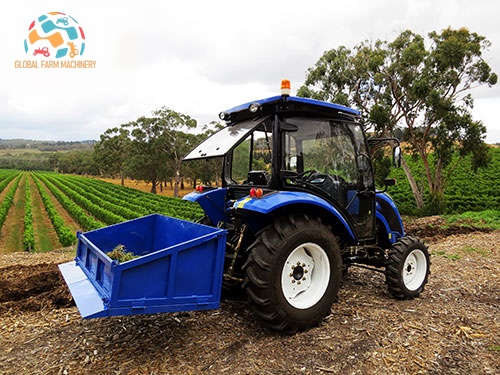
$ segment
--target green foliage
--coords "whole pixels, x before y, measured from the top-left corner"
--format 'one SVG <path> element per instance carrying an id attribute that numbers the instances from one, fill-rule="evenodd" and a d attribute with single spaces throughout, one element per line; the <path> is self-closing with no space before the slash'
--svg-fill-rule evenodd
<path id="1" fill-rule="evenodd" d="M 479 228 L 492 229 L 500 229 L 500 204 L 499 209 L 495 210 L 488 209 L 480 212 L 474 211 L 469 211 L 458 214 L 444 215 L 444 217 L 448 223 L 453 224 L 458 224 L 462 226 L 467 226 Z"/>
<path id="2" fill-rule="evenodd" d="M 104 226 L 155 213 L 163 214 L 181 219 L 195 221 L 203 216 L 203 212 L 198 204 L 177 198 L 173 198 L 147 193 L 134 189 L 90 178 L 45 172 L 34 175 L 40 179 L 72 217 L 80 224 L 85 231 L 99 228 Z"/>
<path id="3" fill-rule="evenodd" d="M 92 216 L 88 214 L 85 210 L 78 205 L 73 202 L 68 196 L 57 187 L 53 184 L 47 176 L 52 175 L 49 173 L 36 173 L 36 178 L 42 181 L 45 186 L 49 189 L 63 207 L 73 218 L 81 227 L 85 231 L 91 230 L 103 227 L 105 226 L 105 224 L 97 220 Z M 60 236 L 61 244 L 65 246 L 62 241 Z M 50 198 L 49 201 L 50 204 Z"/>
<path id="4" fill-rule="evenodd" d="M 12 173 L 13 176 L 9 176 L 5 179 L 9 182 L 3 186 L 2 191 L 15 177 L 16 179 L 12 185 L 9 189 L 3 200 L 0 204 L 0 229 L 1 229 L 7 217 L 7 215 L 14 201 L 14 196 L 18 187 L 19 182 L 22 176 L 17 173 Z M 0 186 L 3 185 L 4 181 Z"/>
<path id="5" fill-rule="evenodd" d="M 39 179 L 35 176 L 33 176 L 35 184 L 41 197 L 43 203 L 46 211 L 51 221 L 56 232 L 60 242 L 62 246 L 70 246 L 76 243 L 76 237 L 69 227 L 66 226 L 63 218 L 59 215 L 52 202 L 50 196 L 46 193 L 45 189 Z"/>
<path id="6" fill-rule="evenodd" d="M 24 250 L 29 251 L 35 251 L 35 240 L 33 226 L 32 204 L 29 179 L 26 175 L 25 180 L 25 185 L 26 189 L 25 194 L 25 206 L 24 221 L 23 242 L 23 246 Z"/>
<path id="7" fill-rule="evenodd" d="M 117 260 L 119 262 L 125 262 L 140 257 L 131 252 L 127 251 L 124 245 L 120 244 L 119 244 L 111 251 L 106 253 L 107 256 L 113 260 Z"/>
<path id="8" fill-rule="evenodd" d="M 500 209 L 500 191 L 498 187 L 500 183 L 500 148 L 490 147 L 487 154 L 490 159 L 488 166 L 475 170 L 470 162 L 473 157 L 469 155 L 466 159 L 460 159 L 457 154 L 453 154 L 451 165 L 445 169 L 445 174 L 449 175 L 444 192 L 442 212 L 446 214 L 462 214 L 468 211 L 485 211 L 484 221 L 496 220 L 494 213 Z M 402 169 L 392 169 L 389 176 L 397 179 L 397 185 L 390 188 L 389 193 L 395 201 L 401 213 L 412 215 L 426 215 L 436 213 L 429 209 L 419 210 L 415 204 L 408 181 Z M 421 160 L 406 157 L 407 162 L 417 182 L 422 188 L 427 206 L 433 209 L 430 191 L 426 186 L 424 169 Z"/>
<path id="9" fill-rule="evenodd" d="M 399 129 L 404 128 L 404 137 L 412 154 L 422 159 L 425 179 L 423 184 L 413 184 L 411 190 L 418 210 L 424 210 L 423 195 L 427 195 L 426 212 L 441 212 L 446 209 L 444 199 L 447 177 L 443 172 L 457 155 L 461 157 L 471 155 L 470 161 L 474 170 L 488 164 L 488 151 L 484 141 L 486 129 L 482 123 L 473 120 L 471 113 L 473 101 L 470 91 L 480 85 L 493 86 L 499 79 L 482 57 L 482 52 L 491 45 L 485 38 L 464 28 L 456 30 L 449 28 L 440 33 L 430 32 L 426 38 L 409 30 L 404 31 L 391 42 L 383 41 L 363 42 L 351 49 L 342 46 L 324 53 L 313 67 L 309 69 L 305 84 L 298 91 L 298 95 L 336 102 L 357 107 L 362 113 L 365 127 L 383 136 L 394 135 Z M 416 176 L 411 170 L 406 170 L 410 181 Z"/>
<path id="10" fill-rule="evenodd" d="M 135 179 L 139 179 L 151 183 L 151 192 L 156 193 L 157 183 L 165 180 L 169 177 L 174 178 L 174 196 L 177 196 L 180 182 L 182 157 L 192 148 L 196 136 L 189 134 L 188 130 L 196 127 L 196 121 L 188 116 L 174 111 L 165 107 L 152 112 L 152 117 L 140 117 L 136 121 L 126 125 L 130 130 L 130 151 L 126 160 L 126 167 L 129 175 Z"/>

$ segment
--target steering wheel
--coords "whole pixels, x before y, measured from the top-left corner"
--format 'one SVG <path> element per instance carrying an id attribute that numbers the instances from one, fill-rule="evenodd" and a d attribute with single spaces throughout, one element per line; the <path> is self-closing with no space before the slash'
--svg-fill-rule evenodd
<path id="1" fill-rule="evenodd" d="M 312 169 L 310 170 L 304 171 L 298 174 L 296 178 L 304 181 L 310 181 L 314 179 L 319 173 L 317 170 Z"/>

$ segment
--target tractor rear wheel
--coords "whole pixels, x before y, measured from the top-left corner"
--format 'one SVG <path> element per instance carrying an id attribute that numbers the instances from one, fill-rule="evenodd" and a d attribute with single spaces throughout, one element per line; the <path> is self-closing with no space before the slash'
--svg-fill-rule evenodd
<path id="1" fill-rule="evenodd" d="M 386 283 L 391 294 L 398 299 L 411 299 L 419 296 L 428 280 L 428 276 L 430 272 L 430 258 L 427 247 L 422 241 L 417 238 L 408 236 L 400 239 L 394 244 L 389 253 L 385 271 L 386 279 Z"/>
<path id="2" fill-rule="evenodd" d="M 244 285 L 253 309 L 267 327 L 279 331 L 291 334 L 318 324 L 329 312 L 339 290 L 342 272 L 342 261 L 338 242 L 330 228 L 324 225 L 320 219 L 297 214 L 279 218 L 257 235 L 254 243 L 250 246 L 247 260 L 243 268 L 246 274 Z"/>

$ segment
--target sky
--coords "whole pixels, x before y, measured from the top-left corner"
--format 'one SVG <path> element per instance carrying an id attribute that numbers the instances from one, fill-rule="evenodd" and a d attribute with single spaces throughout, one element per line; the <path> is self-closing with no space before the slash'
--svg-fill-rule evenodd
<path id="1" fill-rule="evenodd" d="M 456 28 L 464 27 L 486 37 L 492 44 L 483 57 L 495 73 L 500 74 L 500 30 L 498 18 L 500 14 L 500 2 L 491 0 L 355 0 L 346 1 L 324 0 L 309 1 L 255 0 L 250 1 L 208 0 L 177 1 L 165 0 L 132 1 L 60 0 L 19 0 L 1 2 L 0 33 L 3 37 L 0 49 L 0 139 L 22 138 L 26 139 L 71 141 L 97 139 L 106 130 L 134 120 L 164 106 L 190 116 L 198 121 L 199 126 L 218 120 L 218 113 L 242 103 L 279 94 L 280 81 L 285 78 L 290 79 L 293 95 L 304 82 L 308 68 L 312 67 L 325 51 L 343 46 L 352 48 L 364 40 L 392 40 L 406 29 L 423 35 L 449 27 Z M 50 12 L 61 12 L 72 17 L 84 31 L 85 40 L 79 36 L 77 43 L 85 42 L 84 53 L 74 59 L 37 56 L 25 52 L 25 40 L 29 38 L 31 21 Z M 484 86 L 471 91 L 475 101 L 473 116 L 487 125 L 487 143 L 500 143 L 500 125 L 495 112 L 500 102 L 500 83 L 492 87 Z M 94 65 L 88 68 L 40 68 L 41 61 L 87 61 Z M 26 61 L 37 61 L 38 68 L 18 68 L 16 64 L 26 66 Z"/>

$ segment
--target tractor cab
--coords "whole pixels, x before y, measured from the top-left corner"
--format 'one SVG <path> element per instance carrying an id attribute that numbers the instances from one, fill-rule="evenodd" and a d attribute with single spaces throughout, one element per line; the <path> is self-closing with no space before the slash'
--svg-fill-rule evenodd
<path id="1" fill-rule="evenodd" d="M 203 159 L 214 157 L 224 157 L 222 182 L 227 191 L 226 199 L 235 203 L 247 198 L 264 199 L 268 196 L 274 201 L 284 192 L 294 192 L 298 195 L 303 194 L 317 203 L 317 207 L 304 203 L 290 201 L 281 205 L 281 211 L 294 210 L 314 211 L 326 217 L 334 215 L 346 221 L 355 241 L 374 238 L 375 225 L 375 185 L 368 145 L 361 125 L 356 121 L 360 112 L 347 107 L 315 100 L 283 95 L 244 104 L 221 113 L 220 118 L 226 122 L 227 126 L 201 144 L 186 156 L 184 160 Z M 268 224 L 268 218 L 259 218 L 260 225 Z M 255 231 L 260 231 L 259 224 L 253 224 Z M 235 209 L 243 208 L 236 204 Z M 326 211 L 320 206 L 329 207 Z"/>

